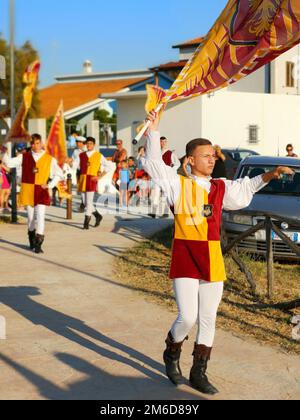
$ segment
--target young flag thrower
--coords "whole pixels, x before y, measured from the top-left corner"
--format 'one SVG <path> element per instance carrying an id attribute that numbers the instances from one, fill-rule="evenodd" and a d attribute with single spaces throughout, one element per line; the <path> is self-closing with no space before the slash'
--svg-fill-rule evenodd
<path id="1" fill-rule="evenodd" d="M 168 92 L 163 94 L 161 89 L 153 88 L 152 97 L 159 91 L 152 103 L 155 107 L 155 111 L 149 112 L 143 132 L 149 128 L 147 139 L 147 153 L 144 163 L 145 170 L 166 195 L 175 217 L 175 224 L 170 277 L 173 281 L 179 314 L 167 336 L 164 357 L 167 376 L 176 385 L 182 383 L 183 379 L 180 367 L 180 358 L 182 346 L 193 326 L 197 323 L 198 330 L 193 353 L 194 359 L 190 374 L 190 383 L 196 389 L 205 394 L 217 394 L 217 390 L 209 381 L 206 373 L 214 341 L 217 312 L 222 296 L 226 275 L 220 240 L 221 220 L 222 209 L 237 210 L 248 206 L 256 193 L 274 179 L 280 179 L 283 174 L 293 175 L 291 168 L 279 167 L 270 172 L 252 179 L 246 178 L 237 181 L 213 180 L 211 176 L 214 169 L 216 157 L 212 144 L 209 140 L 200 138 L 190 141 L 186 147 L 186 154 L 191 170 L 191 176 L 182 176 L 164 163 L 161 155 L 158 125 L 162 110 L 168 102 L 200 95 L 214 91 L 237 81 L 251 73 L 299 43 L 300 39 L 300 6 L 298 0 L 244 0 L 230 0 L 220 17 L 204 41 Z M 136 142 L 141 138 L 142 133 L 136 138 Z"/>

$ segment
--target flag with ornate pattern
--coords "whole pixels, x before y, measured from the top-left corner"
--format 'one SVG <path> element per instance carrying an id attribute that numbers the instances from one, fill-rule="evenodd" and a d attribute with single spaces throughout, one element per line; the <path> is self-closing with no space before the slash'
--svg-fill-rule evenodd
<path id="1" fill-rule="evenodd" d="M 65 128 L 64 115 L 63 102 L 61 102 L 58 109 L 53 121 L 47 141 L 46 148 L 47 146 L 47 151 L 50 155 L 56 159 L 60 167 L 62 168 L 64 164 L 67 157 L 67 153 L 66 136 Z"/>
<path id="2" fill-rule="evenodd" d="M 7 135 L 5 141 L 20 142 L 28 141 L 30 138 L 29 134 L 25 126 L 25 121 L 32 104 L 33 95 L 38 81 L 39 72 L 41 66 L 39 61 L 35 61 L 27 68 L 23 76 L 23 82 L 25 86 L 23 93 L 23 100 L 21 105 L 14 120 L 11 128 Z"/>
<path id="3" fill-rule="evenodd" d="M 259 69 L 296 45 L 300 42 L 300 0 L 230 0 L 219 18 L 193 56 L 189 61 L 163 99 L 162 103 L 184 99 L 212 92 L 234 83 Z"/>

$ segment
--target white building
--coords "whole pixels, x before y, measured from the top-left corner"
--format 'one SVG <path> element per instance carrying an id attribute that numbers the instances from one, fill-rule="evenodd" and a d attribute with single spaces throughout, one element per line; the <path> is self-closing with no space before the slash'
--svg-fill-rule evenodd
<path id="1" fill-rule="evenodd" d="M 296 66 L 300 59 L 300 50 L 298 46 L 281 56 L 273 62 L 233 85 L 212 95 L 207 95 L 185 101 L 175 102 L 168 105 L 161 122 L 161 134 L 168 137 L 171 149 L 175 150 L 179 156 L 183 156 L 185 152 L 185 144 L 190 140 L 197 137 L 209 138 L 213 143 L 218 144 L 222 147 L 237 147 L 250 149 L 266 155 L 285 155 L 285 148 L 288 143 L 293 143 L 296 151 L 300 152 L 300 80 L 293 77 L 297 71 Z M 136 128 L 145 118 L 144 106 L 146 99 L 146 90 L 128 90 L 126 91 L 100 95 L 104 99 L 115 99 L 118 104 L 118 137 L 123 139 L 128 150 L 134 153 L 135 149 L 132 145 L 132 140 L 136 133 Z M 191 56 L 203 38 L 198 38 L 173 47 L 179 49 L 179 62 L 163 64 L 151 70 L 157 75 L 166 74 L 175 77 Z"/>

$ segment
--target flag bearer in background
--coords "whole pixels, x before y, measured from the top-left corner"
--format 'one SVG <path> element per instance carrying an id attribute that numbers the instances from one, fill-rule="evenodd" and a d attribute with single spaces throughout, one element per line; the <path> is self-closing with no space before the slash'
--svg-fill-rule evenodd
<path id="1" fill-rule="evenodd" d="M 56 160 L 45 152 L 40 134 L 34 134 L 31 139 L 31 151 L 19 155 L 15 158 L 11 158 L 6 154 L 3 159 L 9 168 L 22 168 L 22 174 L 20 198 L 20 204 L 27 207 L 28 221 L 28 232 L 30 247 L 37 254 L 42 253 L 42 245 L 44 241 L 45 225 L 45 220 L 46 206 L 50 206 L 51 200 L 50 201 L 49 189 L 56 187 L 59 182 L 63 179 L 63 173 Z M 47 182 L 51 179 L 50 183 Z"/>
<path id="2" fill-rule="evenodd" d="M 94 138 L 88 137 L 86 141 L 86 145 L 87 151 L 80 154 L 75 165 L 80 172 L 79 180 L 78 191 L 82 193 L 82 198 L 85 208 L 85 212 L 84 229 L 88 231 L 92 215 L 94 215 L 96 220 L 95 227 L 100 226 L 103 217 L 96 209 L 94 205 L 94 196 L 97 191 L 98 181 L 109 172 L 110 168 L 108 166 L 107 161 L 103 155 L 95 150 L 95 146 L 96 142 Z"/>
<path id="3" fill-rule="evenodd" d="M 160 135 L 158 131 L 159 116 L 153 111 L 147 118 L 151 123 L 148 136 L 144 169 L 161 188 L 166 195 L 175 216 L 175 226 L 170 277 L 174 282 L 174 288 L 179 314 L 167 336 L 164 357 L 167 376 L 176 385 L 182 383 L 183 379 L 179 363 L 182 346 L 193 326 L 198 322 L 198 332 L 193 352 L 194 360 L 190 375 L 191 386 L 205 394 L 217 394 L 217 390 L 208 380 L 206 373 L 212 350 L 215 334 L 217 311 L 222 298 L 224 282 L 226 281 L 226 275 L 220 240 L 220 233 L 222 209 L 236 210 L 248 207 L 254 195 L 272 180 L 280 178 L 282 174 L 294 174 L 291 169 L 283 167 L 252 179 L 246 178 L 237 181 L 215 180 L 211 178 L 214 169 L 216 157 L 215 151 L 210 141 L 205 139 L 195 139 L 186 146 L 186 153 L 192 172 L 190 177 L 181 176 L 163 162 L 160 146 Z"/>

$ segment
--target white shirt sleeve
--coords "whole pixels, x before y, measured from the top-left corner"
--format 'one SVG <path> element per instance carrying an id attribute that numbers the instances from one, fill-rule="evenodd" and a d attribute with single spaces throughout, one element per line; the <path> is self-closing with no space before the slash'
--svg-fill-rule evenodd
<path id="1" fill-rule="evenodd" d="M 170 206 L 175 205 L 180 195 L 180 178 L 175 169 L 170 167 L 165 164 L 162 158 L 160 143 L 160 133 L 157 131 L 150 131 L 147 138 L 146 153 L 146 157 L 142 161 L 144 169 L 150 176 L 155 184 L 157 184 L 162 190 L 166 196 L 168 200 Z"/>
<path id="2" fill-rule="evenodd" d="M 58 164 L 56 160 L 57 159 L 52 158 L 51 165 L 51 170 L 50 175 L 51 181 L 48 185 L 49 189 L 52 189 L 57 186 L 57 185 L 60 181 L 64 181 L 64 175 L 62 170 Z"/>
<path id="3" fill-rule="evenodd" d="M 5 166 L 12 169 L 14 168 L 18 168 L 22 166 L 23 160 L 23 154 L 21 154 L 18 156 L 14 158 L 10 158 L 7 153 L 3 156 L 3 159 L 2 159 Z"/>
<path id="4" fill-rule="evenodd" d="M 248 207 L 253 199 L 254 195 L 268 184 L 263 181 L 262 174 L 252 179 L 248 177 L 234 181 L 224 180 L 226 188 L 225 195 L 223 203 L 224 210 L 230 211 L 239 210 Z"/>
<path id="5" fill-rule="evenodd" d="M 173 151 L 172 156 L 172 161 L 173 169 L 177 171 L 179 170 L 177 169 L 179 169 L 181 165 L 180 161 L 175 153 Z"/>

